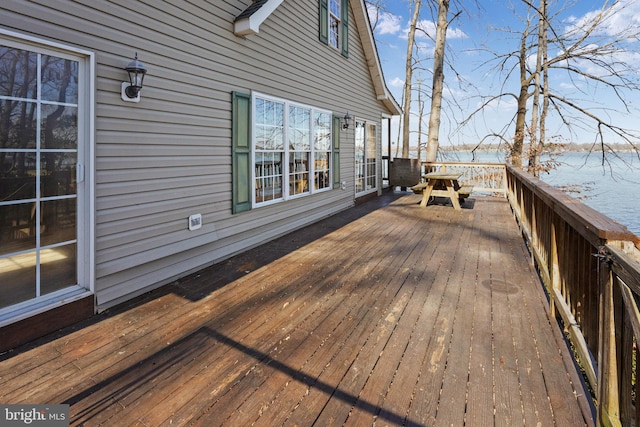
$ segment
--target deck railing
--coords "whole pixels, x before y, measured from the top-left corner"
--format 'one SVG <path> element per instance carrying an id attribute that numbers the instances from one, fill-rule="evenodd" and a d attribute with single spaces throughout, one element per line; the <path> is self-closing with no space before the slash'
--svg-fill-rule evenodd
<path id="1" fill-rule="evenodd" d="M 635 401 L 635 363 L 636 343 L 640 335 L 640 314 L 636 302 L 640 294 L 640 239 L 623 226 L 577 200 L 513 167 L 507 167 L 507 194 L 515 216 L 526 239 L 539 272 L 549 294 L 552 314 L 560 318 L 577 354 L 577 358 L 595 392 L 598 425 L 636 425 L 640 407 Z"/>
<path id="2" fill-rule="evenodd" d="M 422 174 L 435 171 L 461 173 L 462 177 L 458 180 L 465 185 L 474 185 L 473 191 L 477 193 L 495 193 L 506 194 L 506 172 L 504 164 L 496 163 L 478 163 L 474 162 L 470 163 L 454 162 L 422 162 Z"/>
<path id="3" fill-rule="evenodd" d="M 508 199 L 549 297 L 551 312 L 561 323 L 572 344 L 576 358 L 582 368 L 595 395 L 598 426 L 640 425 L 640 402 L 635 401 L 639 391 L 636 387 L 637 366 L 636 361 L 640 353 L 637 343 L 640 338 L 640 238 L 621 225 L 577 200 L 516 168 L 503 165 L 467 163 L 424 163 L 424 171 L 453 170 L 462 172 L 464 184 L 469 184 L 492 191 L 494 185 L 501 185 Z M 485 176 L 490 176 L 489 185 L 485 184 Z"/>

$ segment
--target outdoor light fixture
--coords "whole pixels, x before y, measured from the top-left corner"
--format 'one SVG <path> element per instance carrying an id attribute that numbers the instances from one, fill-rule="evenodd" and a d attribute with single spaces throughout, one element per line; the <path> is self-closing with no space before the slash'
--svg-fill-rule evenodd
<path id="1" fill-rule="evenodd" d="M 122 82 L 121 91 L 121 97 L 123 101 L 132 102 L 140 102 L 140 92 L 143 86 L 143 80 L 147 71 L 143 63 L 138 60 L 137 51 L 135 57 L 125 68 L 129 76 L 129 82 Z"/>
<path id="2" fill-rule="evenodd" d="M 347 112 L 343 118 L 342 129 L 348 129 L 349 127 L 349 123 L 353 117 Z"/>

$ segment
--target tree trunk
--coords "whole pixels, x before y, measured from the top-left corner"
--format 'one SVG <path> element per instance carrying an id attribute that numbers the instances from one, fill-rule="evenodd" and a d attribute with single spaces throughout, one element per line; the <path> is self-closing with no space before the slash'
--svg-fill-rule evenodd
<path id="1" fill-rule="evenodd" d="M 530 147 L 528 153 L 528 171 L 535 177 L 539 177 L 540 173 L 540 155 L 542 151 L 544 142 L 542 137 L 538 138 L 538 130 L 542 131 L 542 124 L 538 127 L 539 123 L 540 101 L 542 89 L 541 88 L 542 84 L 541 79 L 544 58 L 544 54 L 546 29 L 546 0 L 540 0 L 538 35 L 538 42 L 536 60 L 536 67 L 534 75 L 534 86 L 532 112 L 530 130 Z"/>
<path id="2" fill-rule="evenodd" d="M 442 94 L 443 90 L 444 74 L 444 61 L 446 38 L 446 34 L 449 22 L 447 18 L 450 0 L 438 0 L 439 7 L 434 54 L 433 82 L 432 89 L 432 95 L 427 144 L 426 151 L 426 162 L 436 162 L 439 141 L 439 131 L 441 119 Z"/>
<path id="3" fill-rule="evenodd" d="M 547 32 L 548 28 L 547 13 L 547 0 L 543 0 L 545 13 L 542 51 L 543 51 L 543 64 L 542 68 L 543 76 L 543 90 L 542 94 L 543 104 L 540 119 L 540 141 L 542 145 L 547 144 L 546 135 L 546 120 L 549 108 L 549 90 L 548 67 L 548 52 L 547 48 L 548 44 Z M 541 161 L 538 157 L 538 163 Z"/>
<path id="4" fill-rule="evenodd" d="M 424 112 L 424 102 L 422 99 L 422 80 L 419 76 L 418 81 L 418 121 L 417 144 L 417 159 L 421 162 L 422 144 L 422 126 L 423 122 L 422 119 Z"/>
<path id="5" fill-rule="evenodd" d="M 528 78 L 526 66 L 527 55 L 526 42 L 526 32 L 522 34 L 521 47 L 519 55 L 520 82 L 521 86 L 517 101 L 517 108 L 514 141 L 512 146 L 510 155 L 512 165 L 518 168 L 522 168 L 522 158 L 525 133 L 525 126 L 527 106 L 527 101 L 529 96 L 528 89 L 530 78 Z"/>
<path id="6" fill-rule="evenodd" d="M 413 52 L 415 37 L 415 32 L 420 10 L 421 0 L 414 0 L 414 11 L 410 25 L 408 36 L 408 43 L 406 61 L 406 75 L 404 87 L 403 135 L 402 148 L 402 154 L 403 158 L 409 158 L 409 147 L 411 103 L 412 80 L 413 64 Z"/>

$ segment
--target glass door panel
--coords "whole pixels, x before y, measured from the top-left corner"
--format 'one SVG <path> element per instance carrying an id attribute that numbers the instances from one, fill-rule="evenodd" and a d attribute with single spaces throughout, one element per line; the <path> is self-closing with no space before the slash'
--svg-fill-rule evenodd
<path id="1" fill-rule="evenodd" d="M 77 285 L 77 210 L 78 198 L 75 172 L 78 161 L 78 93 L 79 61 L 4 45 L 0 41 L 0 309 L 17 303 L 39 298 L 51 292 Z"/>
<path id="2" fill-rule="evenodd" d="M 356 194 L 366 192 L 377 189 L 377 172 L 376 149 L 376 126 L 373 124 L 356 121 L 355 132 L 355 160 Z"/>

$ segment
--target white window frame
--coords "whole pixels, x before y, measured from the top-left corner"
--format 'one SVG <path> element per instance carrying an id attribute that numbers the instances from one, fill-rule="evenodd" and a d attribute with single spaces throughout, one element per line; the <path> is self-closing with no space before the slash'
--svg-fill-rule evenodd
<path id="1" fill-rule="evenodd" d="M 256 208 L 328 191 L 332 189 L 333 175 L 333 161 L 332 157 L 333 151 L 332 119 L 333 115 L 331 111 L 284 99 L 256 92 L 252 92 L 251 106 L 252 110 L 251 133 L 252 137 L 251 146 L 251 169 L 252 187 L 256 186 L 256 139 L 256 101 L 260 99 L 283 104 L 283 143 L 282 170 L 281 197 L 265 201 L 256 201 L 256 191 L 252 190 L 252 207 Z M 289 121 L 289 112 L 290 106 L 310 110 L 310 137 L 308 177 L 308 191 L 290 195 L 290 178 L 289 161 L 291 153 L 300 151 L 291 150 L 288 143 Z M 329 139 L 329 151 L 319 150 L 328 154 L 329 168 L 328 185 L 324 188 L 315 189 L 315 155 L 318 151 L 315 147 L 315 113 L 325 114 L 329 116 L 328 130 L 330 134 Z"/>
<path id="2" fill-rule="evenodd" d="M 76 169 L 78 203 L 76 220 L 77 236 L 77 285 L 62 289 L 42 296 L 0 309 L 0 327 L 83 298 L 95 292 L 95 194 L 94 190 L 95 160 L 95 82 L 96 70 L 95 53 L 0 28 L 0 41 L 6 45 L 43 54 L 47 54 L 78 61 L 79 70 L 78 101 L 78 161 Z"/>

